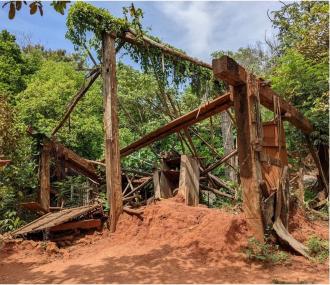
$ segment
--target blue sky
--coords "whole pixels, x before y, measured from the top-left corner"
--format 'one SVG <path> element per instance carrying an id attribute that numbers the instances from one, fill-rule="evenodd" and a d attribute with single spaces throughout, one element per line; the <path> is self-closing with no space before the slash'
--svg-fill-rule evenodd
<path id="1" fill-rule="evenodd" d="M 206 61 L 210 61 L 210 52 L 217 50 L 236 50 L 240 47 L 245 47 L 253 44 L 257 41 L 263 41 L 266 35 L 270 37 L 275 33 L 267 16 L 267 10 L 277 10 L 282 5 L 277 1 L 260 1 L 250 2 L 244 1 L 220 2 L 176 2 L 172 1 L 156 2 L 151 1 L 145 2 L 134 2 L 135 6 L 143 9 L 144 13 L 143 26 L 152 28 L 152 34 L 159 37 L 166 42 L 184 50 L 192 56 L 200 58 Z M 18 12 L 14 20 L 9 20 L 7 15 L 8 9 L 0 9 L 0 29 L 6 29 L 15 34 L 19 42 L 24 44 L 24 39 L 27 35 L 33 43 L 39 43 L 48 48 L 56 49 L 60 48 L 72 52 L 74 47 L 69 40 L 65 39 L 66 28 L 65 23 L 66 17 L 55 12 L 48 3 L 44 3 L 45 7 L 43 18 L 38 14 L 30 16 L 28 6 Z M 129 6 L 131 2 L 115 1 L 94 1 L 93 5 L 106 8 L 114 15 L 122 16 L 122 6 Z"/>

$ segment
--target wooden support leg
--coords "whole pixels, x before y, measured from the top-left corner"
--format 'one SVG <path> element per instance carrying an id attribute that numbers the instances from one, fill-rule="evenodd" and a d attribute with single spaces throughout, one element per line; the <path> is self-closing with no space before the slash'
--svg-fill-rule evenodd
<path id="1" fill-rule="evenodd" d="M 104 108 L 104 118 L 105 140 L 105 153 L 106 175 L 107 198 L 110 206 L 110 231 L 115 233 L 117 221 L 123 210 L 122 190 L 121 183 L 120 151 L 119 144 L 119 134 L 117 108 L 117 93 L 116 70 L 116 62 L 115 39 L 108 34 L 104 34 L 103 39 L 103 64 L 102 68 L 103 84 Z"/>
<path id="2" fill-rule="evenodd" d="M 258 139 L 260 139 L 257 134 L 257 116 L 261 114 L 256 114 L 255 105 L 255 101 L 256 99 L 252 91 L 250 84 L 232 87 L 237 128 L 238 157 L 240 170 L 240 176 L 243 195 L 243 208 L 248 224 L 254 235 L 259 241 L 264 242 L 264 230 L 261 206 L 261 193 L 259 183 L 262 179 L 261 167 L 259 157 L 258 148 L 260 145 Z"/>
<path id="3" fill-rule="evenodd" d="M 186 205 L 193 206 L 197 206 L 199 203 L 199 178 L 200 174 L 199 169 L 199 165 L 198 161 L 194 158 L 187 155 L 181 155 L 180 173 L 179 186 L 179 192 L 185 197 L 185 201 Z"/>
<path id="4" fill-rule="evenodd" d="M 40 187 L 39 198 L 40 204 L 45 211 L 49 212 L 50 202 L 50 148 L 51 148 L 49 144 L 45 143 L 42 150 L 40 162 L 40 173 L 39 171 L 40 179 Z"/>

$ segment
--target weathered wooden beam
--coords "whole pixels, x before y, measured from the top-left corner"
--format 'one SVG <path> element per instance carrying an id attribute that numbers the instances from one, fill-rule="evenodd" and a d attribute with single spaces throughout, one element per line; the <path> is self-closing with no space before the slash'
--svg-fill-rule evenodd
<path id="1" fill-rule="evenodd" d="M 222 159 L 217 160 L 216 162 L 212 164 L 203 171 L 202 171 L 201 175 L 203 175 L 213 170 L 232 157 L 236 155 L 237 155 L 238 152 L 237 149 L 235 149 L 229 153 L 221 158 Z"/>
<path id="2" fill-rule="evenodd" d="M 308 134 L 312 132 L 313 128 L 310 122 L 293 106 L 288 102 L 283 99 L 277 94 L 266 84 L 259 80 L 260 84 L 260 88 L 259 92 L 260 96 L 260 103 L 272 111 L 274 110 L 274 101 L 278 100 L 282 116 L 286 115 L 285 118 L 296 127 L 301 130 L 305 133 Z M 212 63 L 213 68 L 213 72 L 216 78 L 224 81 L 233 86 L 238 86 L 247 83 L 247 71 L 241 66 L 237 63 L 231 58 L 227 56 L 224 56 L 219 59 L 214 59 Z"/>
<path id="3" fill-rule="evenodd" d="M 256 85 L 255 87 L 256 79 L 252 76 L 246 84 L 242 84 L 231 86 L 231 91 L 233 95 L 235 114 L 237 126 L 237 142 L 238 156 L 240 171 L 240 178 L 242 187 L 243 205 L 244 211 L 249 227 L 259 241 L 264 242 L 264 233 L 263 220 L 261 206 L 261 192 L 259 187 L 259 183 L 262 179 L 261 165 L 258 151 L 258 147 L 262 142 L 262 138 L 259 133 L 260 123 L 260 112 L 258 112 L 257 102 Z M 234 77 L 229 81 L 233 83 Z"/>
<path id="4" fill-rule="evenodd" d="M 121 150 L 121 157 L 124 157 L 152 143 L 180 130 L 190 126 L 215 114 L 225 110 L 233 105 L 229 93 L 226 93 L 209 102 L 178 118 L 174 120 L 154 131 L 150 133 L 136 141 L 122 149 Z"/>
<path id="5" fill-rule="evenodd" d="M 115 38 L 106 33 L 103 35 L 102 48 L 102 55 L 103 63 L 102 68 L 103 86 L 104 108 L 104 118 L 105 140 L 105 153 L 107 197 L 110 207 L 110 231 L 115 232 L 119 217 L 123 211 L 122 189 L 121 182 L 120 148 L 119 147 L 119 129 L 118 125 L 117 102 L 118 101 L 117 94 L 116 65 L 116 61 Z"/>
<path id="6" fill-rule="evenodd" d="M 88 177 L 97 183 L 100 183 L 100 178 L 97 174 L 95 169 L 93 163 L 80 156 L 76 153 L 63 145 L 57 142 L 53 141 L 52 144 L 52 150 L 54 151 L 57 158 L 64 161 L 67 165 L 68 166 L 76 171 L 81 174 Z"/>
<path id="7" fill-rule="evenodd" d="M 164 44 L 157 42 L 154 40 L 144 35 L 142 37 L 142 42 L 141 39 L 136 37 L 135 32 L 132 28 L 129 31 L 123 34 L 122 39 L 123 40 L 132 44 L 141 46 L 152 46 L 157 48 L 161 50 L 165 53 L 172 56 L 177 57 L 182 60 L 184 60 L 192 63 L 198 66 L 199 66 L 212 70 L 212 66 L 211 65 L 200 60 L 195 58 L 191 57 L 184 53 L 174 49 Z"/>
<path id="8" fill-rule="evenodd" d="M 209 191 L 217 195 L 226 197 L 231 199 L 235 199 L 236 198 L 232 195 L 225 193 L 213 188 L 203 184 L 200 184 L 201 189 L 206 190 L 204 191 Z"/>
<path id="9" fill-rule="evenodd" d="M 185 204 L 191 206 L 198 206 L 199 202 L 199 180 L 200 174 L 199 167 L 199 163 L 197 159 L 186 155 L 181 155 L 180 171 L 179 186 L 179 193 L 181 193 L 185 199 Z"/>
<path id="10" fill-rule="evenodd" d="M 58 124 L 53 130 L 51 136 L 54 136 L 57 132 L 64 124 L 77 104 L 86 93 L 98 77 L 100 74 L 100 70 L 96 69 L 92 75 L 88 80 L 87 83 L 84 83 L 80 90 L 77 93 L 72 99 L 69 104 L 62 118 Z"/>
<path id="11" fill-rule="evenodd" d="M 51 155 L 50 157 L 51 146 L 49 142 L 44 142 L 44 144 L 42 148 L 40 162 L 40 167 L 39 176 L 40 186 L 39 199 L 41 207 L 46 211 L 49 212 L 50 202 L 50 165 Z"/>
<path id="12" fill-rule="evenodd" d="M 102 224 L 100 219 L 89 219 L 87 220 L 83 220 L 79 221 L 69 222 L 51 227 L 50 229 L 49 227 L 49 231 L 53 232 L 58 231 L 70 230 L 77 229 L 88 229 L 97 228 L 97 229 L 101 228 L 101 226 Z"/>
<path id="13" fill-rule="evenodd" d="M 148 179 L 138 186 L 132 190 L 132 191 L 125 195 L 125 198 L 132 195 L 134 193 L 140 190 L 152 181 L 152 179 L 154 178 L 150 177 Z"/>

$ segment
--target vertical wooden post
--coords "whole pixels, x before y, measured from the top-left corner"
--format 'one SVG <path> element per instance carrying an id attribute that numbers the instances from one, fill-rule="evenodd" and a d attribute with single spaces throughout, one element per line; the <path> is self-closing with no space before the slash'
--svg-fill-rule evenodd
<path id="1" fill-rule="evenodd" d="M 254 109 L 255 99 L 253 92 L 250 91 L 251 84 L 241 85 L 231 88 L 233 95 L 236 121 L 237 123 L 237 134 L 238 156 L 240 171 L 240 176 L 242 188 L 243 204 L 243 209 L 249 225 L 255 236 L 260 241 L 264 241 L 264 231 L 262 214 L 261 209 L 261 194 L 259 184 L 262 180 L 261 164 L 259 158 L 258 148 L 262 142 L 258 141 L 256 118 L 259 114 L 256 114 Z"/>
<path id="2" fill-rule="evenodd" d="M 117 221 L 123 210 L 122 190 L 121 183 L 121 173 L 120 158 L 119 137 L 118 120 L 117 109 L 117 93 L 116 70 L 116 61 L 115 40 L 116 39 L 109 34 L 105 33 L 103 37 L 102 55 L 103 63 L 102 67 L 103 85 L 104 109 L 105 148 L 106 179 L 107 195 L 108 202 L 110 206 L 110 231 L 115 233 Z"/>
<path id="3" fill-rule="evenodd" d="M 39 198 L 40 204 L 44 210 L 45 209 L 48 213 L 50 205 L 50 149 L 51 147 L 49 143 L 44 143 L 41 154 L 40 163 L 40 170 L 39 174 L 40 180 L 40 187 Z"/>
<path id="4" fill-rule="evenodd" d="M 194 158 L 187 155 L 181 155 L 180 173 L 179 186 L 179 191 L 185 198 L 185 204 L 191 206 L 198 206 L 199 202 L 199 178 L 200 174 L 198 161 Z"/>
<path id="5" fill-rule="evenodd" d="M 262 144 L 262 136 L 260 136 L 261 128 L 259 104 L 258 103 L 258 88 L 255 88 L 255 78 L 247 75 L 246 71 L 231 58 L 225 56 L 221 58 L 213 60 L 212 64 L 215 77 L 230 84 L 231 92 L 233 97 L 237 129 L 238 161 L 239 159 L 241 187 L 242 185 L 243 207 L 244 211 L 249 227 L 257 239 L 262 242 L 264 241 L 264 229 L 261 202 L 261 190 L 259 185 L 262 181 L 261 163 L 259 158 Z"/>

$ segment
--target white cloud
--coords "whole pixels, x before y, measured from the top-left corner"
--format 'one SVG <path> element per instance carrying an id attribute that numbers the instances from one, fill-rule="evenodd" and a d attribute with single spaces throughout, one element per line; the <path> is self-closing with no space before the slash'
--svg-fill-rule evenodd
<path id="1" fill-rule="evenodd" d="M 202 2 L 158 2 L 154 6 L 158 11 L 163 27 L 165 22 L 166 23 L 161 32 L 174 45 L 183 49 L 193 56 L 201 58 L 205 60 L 210 60 L 210 55 L 213 51 L 220 50 L 236 50 L 240 47 L 245 47 L 258 41 L 263 41 L 266 33 L 272 31 L 271 23 L 267 16 L 267 9 L 274 10 L 280 6 L 280 2 L 269 2 L 265 1 L 259 2 L 244 2 L 240 1 L 226 2 L 219 1 L 215 2 L 206 1 Z"/>
<path id="2" fill-rule="evenodd" d="M 160 6 L 163 13 L 175 23 L 175 27 L 182 30 L 182 36 L 179 40 L 183 46 L 187 47 L 187 51 L 197 56 L 205 55 L 208 51 L 211 40 L 217 25 L 216 17 L 219 14 L 217 10 L 209 10 L 210 3 L 204 2 L 163 2 Z"/>

